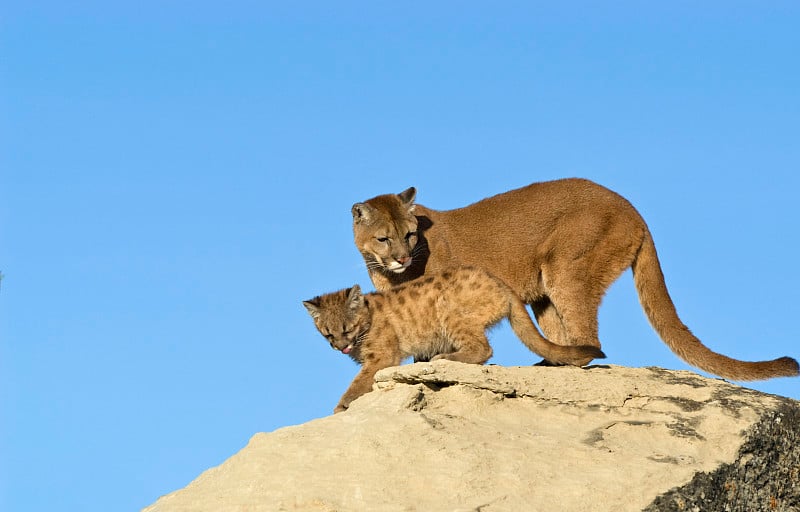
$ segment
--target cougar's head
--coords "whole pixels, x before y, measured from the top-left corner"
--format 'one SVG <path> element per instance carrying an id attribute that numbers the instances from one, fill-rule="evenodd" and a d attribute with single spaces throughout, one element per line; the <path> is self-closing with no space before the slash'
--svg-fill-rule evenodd
<path id="1" fill-rule="evenodd" d="M 360 288 L 357 284 L 350 288 L 319 296 L 307 301 L 302 301 L 311 316 L 319 332 L 326 338 L 333 349 L 352 356 L 359 353 L 360 345 L 371 325 L 371 315 Z"/>
<path id="2" fill-rule="evenodd" d="M 412 254 L 418 240 L 418 223 L 414 213 L 415 188 L 412 187 L 398 194 L 387 194 L 376 197 L 352 206 L 354 236 L 356 245 L 367 263 L 368 268 L 376 269 L 386 272 L 402 273 L 413 263 Z"/>

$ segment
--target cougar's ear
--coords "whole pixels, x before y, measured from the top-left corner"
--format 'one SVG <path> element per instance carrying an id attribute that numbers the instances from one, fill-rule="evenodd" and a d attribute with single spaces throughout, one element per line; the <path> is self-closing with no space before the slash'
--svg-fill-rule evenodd
<path id="1" fill-rule="evenodd" d="M 311 316 L 311 317 L 315 319 L 319 317 L 320 312 L 319 308 L 320 304 L 319 297 L 306 301 L 301 302 Z"/>
<path id="2" fill-rule="evenodd" d="M 364 298 L 361 292 L 360 286 L 357 284 L 348 290 L 348 304 L 351 309 L 355 309 L 361 306 L 364 300 Z"/>
<path id="3" fill-rule="evenodd" d="M 409 211 L 413 211 L 414 207 L 414 201 L 416 194 L 416 190 L 413 186 L 404 191 L 397 195 L 404 204 L 409 207 Z"/>
<path id="4" fill-rule="evenodd" d="M 368 222 L 373 218 L 374 208 L 366 203 L 357 203 L 352 206 L 351 210 L 353 217 L 354 223 L 364 223 Z"/>

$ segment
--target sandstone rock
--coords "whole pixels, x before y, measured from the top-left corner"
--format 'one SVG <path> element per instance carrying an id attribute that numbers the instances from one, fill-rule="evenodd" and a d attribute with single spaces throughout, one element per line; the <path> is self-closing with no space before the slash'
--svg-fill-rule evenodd
<path id="1" fill-rule="evenodd" d="M 800 403 L 685 372 L 655 368 L 593 367 L 517 367 L 481 366 L 439 361 L 389 368 L 377 374 L 375 390 L 355 401 L 347 412 L 253 436 L 248 446 L 219 466 L 206 471 L 185 488 L 158 499 L 146 512 L 198 511 L 509 511 L 800 510 Z"/>

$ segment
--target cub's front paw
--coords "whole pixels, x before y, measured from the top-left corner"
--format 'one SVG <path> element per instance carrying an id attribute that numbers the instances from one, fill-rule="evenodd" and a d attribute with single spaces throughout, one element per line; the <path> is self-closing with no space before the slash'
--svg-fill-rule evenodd
<path id="1" fill-rule="evenodd" d="M 334 410 L 334 414 L 335 414 L 346 411 L 348 407 L 341 404 L 340 404 L 336 406 Z"/>

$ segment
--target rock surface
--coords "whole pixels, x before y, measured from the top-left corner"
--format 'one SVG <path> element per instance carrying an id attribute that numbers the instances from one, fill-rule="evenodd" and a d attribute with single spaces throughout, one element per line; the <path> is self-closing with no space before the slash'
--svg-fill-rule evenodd
<path id="1" fill-rule="evenodd" d="M 246 447 L 219 466 L 206 471 L 186 487 L 161 498 L 145 512 L 224 511 L 495 511 L 800 510 L 800 403 L 685 372 L 650 368 L 605 367 L 575 368 L 481 366 L 439 361 L 390 368 L 378 373 L 374 391 L 360 398 L 344 413 L 254 436 Z"/>

